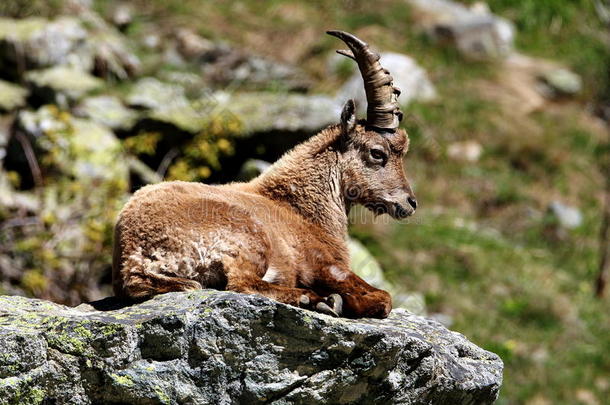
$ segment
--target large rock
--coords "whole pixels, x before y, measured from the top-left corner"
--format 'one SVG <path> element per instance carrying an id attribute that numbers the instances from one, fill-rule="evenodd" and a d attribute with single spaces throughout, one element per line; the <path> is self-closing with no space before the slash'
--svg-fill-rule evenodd
<path id="1" fill-rule="evenodd" d="M 306 95 L 290 93 L 275 93 L 254 92 L 250 93 L 215 93 L 213 97 L 215 105 L 212 115 L 223 116 L 230 122 L 235 122 L 238 128 L 237 133 L 243 136 L 247 136 L 255 133 L 276 132 L 296 132 L 312 134 L 329 125 L 338 123 L 342 104 L 333 98 L 323 95 Z"/>
<path id="2" fill-rule="evenodd" d="M 384 68 L 390 72 L 394 80 L 394 85 L 400 89 L 401 93 L 398 100 L 402 105 L 406 105 L 412 101 L 430 101 L 436 97 L 436 91 L 434 86 L 430 81 L 426 71 L 407 55 L 387 52 L 389 53 L 382 53 L 380 61 Z M 341 103 L 351 98 L 355 100 L 359 114 L 366 114 L 367 102 L 362 77 L 360 72 L 356 70 L 339 91 L 337 94 L 337 102 Z"/>
<path id="3" fill-rule="evenodd" d="M 512 52 L 515 33 L 513 25 L 507 20 L 492 14 L 484 3 L 477 3 L 469 8 L 460 3 L 448 0 L 406 0 L 412 7 L 415 20 L 421 26 L 434 38 L 441 41 L 448 41 L 454 44 L 460 53 L 469 58 L 476 59 L 494 59 L 506 57 Z"/>
<path id="4" fill-rule="evenodd" d="M 436 322 L 398 310 L 385 320 L 356 320 L 338 319 L 280 304 L 259 296 L 209 290 L 188 293 L 170 293 L 141 304 L 119 309 L 111 299 L 73 308 L 38 300 L 5 296 L 0 299 L 0 404 L 42 403 L 71 404 L 127 403 L 152 404 L 243 404 L 386 403 L 423 404 L 490 404 L 496 399 L 502 380 L 502 361 L 494 354 L 477 347 L 460 334 L 448 330 Z"/>
<path id="5" fill-rule="evenodd" d="M 151 77 L 147 77 L 139 80 L 132 88 L 127 96 L 127 102 L 131 107 L 142 108 L 148 110 L 141 118 L 167 124 L 186 132 L 197 133 L 204 129 L 207 122 L 210 109 L 206 107 L 212 102 L 206 99 L 198 100 L 194 100 L 187 98 L 184 87 L 177 84 L 170 84 Z"/>

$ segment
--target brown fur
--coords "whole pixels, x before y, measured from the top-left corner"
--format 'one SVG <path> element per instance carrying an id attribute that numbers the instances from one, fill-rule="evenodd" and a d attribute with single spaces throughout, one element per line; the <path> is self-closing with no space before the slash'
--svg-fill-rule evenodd
<path id="1" fill-rule="evenodd" d="M 198 183 L 168 182 L 147 186 L 136 192 L 121 212 L 115 231 L 115 245 L 113 265 L 113 284 L 116 295 L 133 299 L 144 299 L 160 293 L 207 288 L 225 289 L 246 293 L 257 293 L 288 304 L 313 308 L 330 294 L 339 293 L 344 301 L 343 315 L 350 317 L 386 317 L 391 309 L 391 298 L 387 292 L 372 287 L 350 270 L 346 240 L 348 211 L 353 204 L 361 204 L 396 217 L 403 217 L 415 210 L 408 207 L 407 197 L 414 198 L 403 173 L 402 158 L 409 145 L 404 130 L 390 135 L 365 130 L 363 123 L 356 125 L 351 101 L 345 107 L 341 125 L 331 126 L 295 148 L 272 166 L 269 171 L 250 182 L 213 186 Z M 382 148 L 388 159 L 383 165 L 371 163 L 370 147 Z"/>

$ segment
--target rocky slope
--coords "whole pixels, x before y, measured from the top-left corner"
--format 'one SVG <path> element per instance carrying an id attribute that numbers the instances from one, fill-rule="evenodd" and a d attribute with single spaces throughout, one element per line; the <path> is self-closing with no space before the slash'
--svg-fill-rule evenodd
<path id="1" fill-rule="evenodd" d="M 71 308 L 40 300 L 3 296 L 0 301 L 0 404 L 54 403 L 63 404 L 137 403 L 142 404 L 203 404 L 257 403 L 285 404 L 334 403 L 487 404 L 495 401 L 502 381 L 503 362 L 496 355 L 481 349 L 459 334 L 446 329 L 438 323 L 397 309 L 385 320 L 356 320 L 338 319 L 288 306 L 257 296 L 207 290 L 193 293 L 170 293 L 138 305 L 124 307 L 111 298 Z"/>

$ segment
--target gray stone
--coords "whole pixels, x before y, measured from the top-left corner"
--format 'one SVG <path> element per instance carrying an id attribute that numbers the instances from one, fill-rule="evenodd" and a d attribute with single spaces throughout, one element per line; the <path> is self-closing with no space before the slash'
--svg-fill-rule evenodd
<path id="1" fill-rule="evenodd" d="M 481 60 L 503 58 L 509 55 L 513 51 L 514 26 L 507 20 L 492 14 L 484 3 L 478 3 L 469 8 L 459 3 L 448 0 L 406 0 L 413 10 L 415 21 L 421 26 L 434 38 L 440 41 L 453 43 L 460 53 L 468 58 Z"/>
<path id="2" fill-rule="evenodd" d="M 394 81 L 394 85 L 400 89 L 401 93 L 398 100 L 402 105 L 406 105 L 413 101 L 428 101 L 433 100 L 436 96 L 436 92 L 435 88 L 429 79 L 425 70 L 416 63 L 413 59 L 406 55 L 395 53 L 381 53 L 381 57 L 380 61 L 383 67 L 391 72 Z M 356 101 L 358 114 L 365 114 L 367 105 L 365 92 L 361 75 L 354 63 L 354 73 L 341 88 L 337 94 L 337 102 L 342 103 L 351 98 Z"/>
<path id="3" fill-rule="evenodd" d="M 26 78 L 32 88 L 32 92 L 45 101 L 65 106 L 74 101 L 78 100 L 91 91 L 101 88 L 104 84 L 102 80 L 84 71 L 66 66 L 57 66 L 46 69 L 31 71 L 26 74 Z"/>
<path id="4" fill-rule="evenodd" d="M 187 293 L 169 293 L 137 305 L 122 307 L 113 298 L 70 308 L 44 301 L 20 297 L 0 296 L 0 404 L 32 403 L 81 404 L 108 403 L 174 404 L 249 404 L 376 403 L 413 404 L 492 404 L 496 398 L 502 381 L 503 362 L 494 354 L 477 347 L 460 334 L 448 330 L 438 323 L 397 309 L 385 320 L 335 318 L 281 304 L 259 296 L 209 290 Z"/>
<path id="5" fill-rule="evenodd" d="M 0 111 L 10 111 L 17 108 L 22 107 L 25 105 L 28 92 L 27 90 L 21 87 L 5 81 L 0 79 Z"/>
<path id="6" fill-rule="evenodd" d="M 543 94 L 550 98 L 554 98 L 564 96 L 572 96 L 576 95 L 582 91 L 582 80 L 579 75 L 567 69 L 560 68 L 558 69 L 554 69 L 543 73 L 539 78 L 545 87 L 543 90 Z"/>
<path id="7" fill-rule="evenodd" d="M 579 209 L 565 204 L 559 201 L 554 201 L 549 204 L 548 211 L 556 220 L 562 227 L 569 229 L 573 229 L 579 227 L 582 223 L 583 219 L 582 214 Z"/>
<path id="8" fill-rule="evenodd" d="M 124 106 L 122 102 L 117 97 L 111 96 L 96 96 L 84 99 L 74 110 L 74 113 L 79 116 L 89 118 L 98 123 L 114 130 L 128 130 L 132 128 L 138 117 L 138 113 Z"/>
<path id="9" fill-rule="evenodd" d="M 185 90 L 189 85 L 170 84 L 151 77 L 147 77 L 139 80 L 132 88 L 127 97 L 127 101 L 130 106 L 149 109 L 141 118 L 171 125 L 183 131 L 197 133 L 205 129 L 212 118 L 211 114 L 216 104 L 215 100 L 207 95 L 192 99 L 188 97 Z M 202 89 L 199 93 L 206 93 Z"/>

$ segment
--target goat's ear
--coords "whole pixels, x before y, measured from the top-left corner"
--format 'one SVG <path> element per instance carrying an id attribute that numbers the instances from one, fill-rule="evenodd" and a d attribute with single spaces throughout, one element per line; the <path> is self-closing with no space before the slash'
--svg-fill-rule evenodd
<path id="1" fill-rule="evenodd" d="M 354 129 L 356 125 L 355 104 L 353 99 L 349 99 L 345 104 L 342 110 L 341 115 L 341 123 L 342 131 L 344 135 L 349 135 Z"/>

